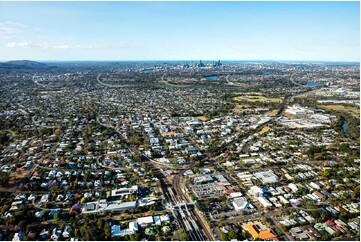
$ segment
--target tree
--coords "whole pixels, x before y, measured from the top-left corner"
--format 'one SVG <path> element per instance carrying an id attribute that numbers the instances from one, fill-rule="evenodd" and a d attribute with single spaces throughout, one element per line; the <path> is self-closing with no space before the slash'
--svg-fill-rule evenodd
<path id="1" fill-rule="evenodd" d="M 60 219 L 60 212 L 58 212 L 54 214 L 54 220 L 59 221 Z"/>
<path id="2" fill-rule="evenodd" d="M 179 229 L 177 232 L 179 236 L 179 239 L 182 241 L 188 241 L 189 240 L 187 235 L 184 230 L 185 229 Z"/>
<path id="3" fill-rule="evenodd" d="M 330 173 L 328 170 L 325 170 L 322 174 L 323 177 L 328 178 L 329 178 L 331 174 Z"/>
<path id="4" fill-rule="evenodd" d="M 237 239 L 237 235 L 234 230 L 230 230 L 228 233 L 228 238 L 229 240 L 233 239 Z"/>
<path id="5" fill-rule="evenodd" d="M 138 233 L 134 233 L 136 234 L 131 234 L 129 239 L 131 240 L 129 241 L 139 241 L 140 239 L 140 237 Z"/>
<path id="6" fill-rule="evenodd" d="M 0 172 L 0 185 L 4 187 L 8 185 L 9 177 L 9 175 L 8 174 L 4 172 Z"/>
<path id="7" fill-rule="evenodd" d="M 3 206 L 2 207 L 0 211 L 1 211 L 1 214 L 3 214 L 10 209 L 10 205 L 5 205 Z"/>
<path id="8" fill-rule="evenodd" d="M 218 234 L 220 234 L 221 240 L 224 241 L 228 241 L 229 240 L 227 234 L 223 233 L 218 227 Z"/>
<path id="9" fill-rule="evenodd" d="M 25 229 L 25 227 L 27 223 L 27 221 L 25 220 L 21 220 L 18 225 L 20 225 L 18 226 L 22 229 Z"/>
<path id="10" fill-rule="evenodd" d="M 97 222 L 97 226 L 98 230 L 102 230 L 104 226 L 104 220 L 103 219 L 99 219 Z"/>
<path id="11" fill-rule="evenodd" d="M 104 226 L 105 241 L 106 240 L 110 240 L 111 236 L 111 228 L 109 224 L 109 223 L 106 222 Z"/>

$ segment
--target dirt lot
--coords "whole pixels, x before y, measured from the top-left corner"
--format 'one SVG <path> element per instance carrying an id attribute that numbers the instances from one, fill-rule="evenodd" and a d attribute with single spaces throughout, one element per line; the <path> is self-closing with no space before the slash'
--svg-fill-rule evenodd
<path id="1" fill-rule="evenodd" d="M 208 119 L 204 116 L 197 116 L 199 117 L 196 117 L 202 121 L 207 121 Z"/>

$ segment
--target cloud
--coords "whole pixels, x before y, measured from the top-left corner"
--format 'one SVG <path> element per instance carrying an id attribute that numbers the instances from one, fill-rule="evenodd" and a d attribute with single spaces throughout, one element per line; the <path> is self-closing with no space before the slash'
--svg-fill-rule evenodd
<path id="1" fill-rule="evenodd" d="M 9 38 L 22 32 L 27 26 L 23 24 L 7 21 L 5 22 L 0 22 L 0 38 Z"/>
<path id="2" fill-rule="evenodd" d="M 140 48 L 144 48 L 144 46 L 131 44 L 127 43 L 121 43 L 111 44 L 107 43 L 83 44 L 79 44 L 70 42 L 52 43 L 44 42 L 38 43 L 23 41 L 21 42 L 11 42 L 7 43 L 7 47 L 10 48 L 31 48 L 47 50 L 50 49 L 64 49 L 62 50 L 69 49 L 123 49 Z"/>

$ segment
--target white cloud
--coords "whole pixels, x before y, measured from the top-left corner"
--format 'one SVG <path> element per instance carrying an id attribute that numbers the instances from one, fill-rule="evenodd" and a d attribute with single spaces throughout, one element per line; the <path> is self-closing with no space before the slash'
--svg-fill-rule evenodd
<path id="1" fill-rule="evenodd" d="M 22 32 L 27 26 L 23 24 L 7 21 L 5 22 L 0 22 L 0 38 L 9 38 Z"/>
<path id="2" fill-rule="evenodd" d="M 48 49 L 64 49 L 62 50 L 69 49 L 121 49 L 140 48 L 144 48 L 144 46 L 136 45 L 127 43 L 123 43 L 109 44 L 105 43 L 97 44 L 99 43 L 93 44 L 80 44 L 68 42 L 56 43 L 47 43 L 49 42 L 36 43 L 24 41 L 20 42 L 9 42 L 7 45 L 8 48 L 34 48 L 47 50 Z"/>
<path id="3" fill-rule="evenodd" d="M 24 41 L 22 42 L 9 42 L 7 45 L 7 47 L 11 48 L 15 48 L 19 47 L 21 48 L 25 48 L 29 46 L 29 43 Z"/>

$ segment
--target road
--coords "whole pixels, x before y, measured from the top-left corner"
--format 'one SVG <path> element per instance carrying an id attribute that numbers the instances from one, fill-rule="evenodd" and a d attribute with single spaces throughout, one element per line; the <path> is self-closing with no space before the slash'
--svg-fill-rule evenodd
<path id="1" fill-rule="evenodd" d="M 207 241 L 215 240 L 212 234 L 208 225 L 195 206 L 193 206 L 193 209 L 189 209 L 188 206 L 179 206 L 179 210 L 174 210 L 173 206 L 184 202 L 188 203 L 190 199 L 184 195 L 181 188 L 182 184 L 180 180 L 182 175 L 183 174 L 179 174 L 174 177 L 173 184 L 169 185 L 166 185 L 168 182 L 159 167 L 163 165 L 143 155 L 137 148 L 133 146 L 126 140 L 126 146 L 133 154 L 137 154 L 146 159 L 146 161 L 143 161 L 148 163 L 148 167 L 152 169 L 154 175 L 160 180 L 163 192 L 163 193 L 167 199 L 172 211 L 173 215 L 177 220 L 178 225 L 186 231 L 189 236 L 189 239 L 193 241 L 202 241 L 209 240 Z M 98 115 L 96 119 L 100 125 L 105 127 L 114 129 L 118 133 L 121 135 L 121 133 L 117 128 L 110 125 L 100 122 Z"/>
<path id="2" fill-rule="evenodd" d="M 102 74 L 98 74 L 97 78 L 96 78 L 98 83 L 103 86 L 109 87 L 112 88 L 120 88 L 118 87 L 122 88 L 131 86 L 129 85 L 114 85 L 105 83 L 100 80 L 100 75 Z"/>
<path id="3" fill-rule="evenodd" d="M 186 231 L 189 236 L 189 239 L 194 241 L 205 240 L 214 241 L 215 238 L 203 216 L 196 206 L 191 210 L 187 205 L 179 206 L 180 203 L 187 204 L 192 202 L 190 198 L 185 194 L 182 182 L 182 169 L 179 174 L 175 175 L 171 185 L 169 182 L 162 172 L 159 168 L 160 164 L 150 158 L 143 155 L 137 148 L 133 146 L 126 140 L 127 147 L 133 154 L 137 154 L 144 158 L 156 176 L 161 182 L 163 193 L 167 199 L 173 215 L 177 220 L 178 225 Z M 218 156 L 230 148 L 233 144 L 241 139 L 244 139 L 261 131 L 263 127 L 275 121 L 277 117 L 281 117 L 287 105 L 293 97 L 303 94 L 309 90 L 304 92 L 286 96 L 283 101 L 277 113 L 277 115 L 270 120 L 258 126 L 256 129 L 250 130 L 229 143 L 224 145 L 215 151 L 211 153 L 206 154 L 209 159 L 215 163 L 214 157 Z M 272 219 L 274 225 L 279 229 L 277 223 L 273 221 L 274 213 L 270 212 L 263 214 L 257 206 L 258 214 L 246 215 L 246 218 L 260 218 L 264 217 Z M 97 117 L 97 122 L 101 125 L 113 129 L 121 135 L 121 132 L 115 127 L 100 122 L 99 117 Z M 236 217 L 225 221 L 230 222 L 240 219 Z M 198 147 L 197 144 L 191 136 L 191 142 Z M 175 204 L 179 209 L 174 209 Z M 98 75 L 97 80 L 101 82 Z"/>

